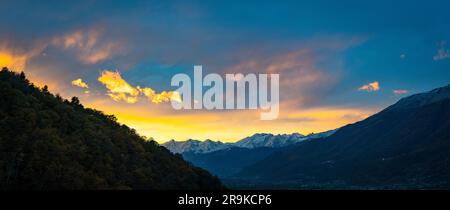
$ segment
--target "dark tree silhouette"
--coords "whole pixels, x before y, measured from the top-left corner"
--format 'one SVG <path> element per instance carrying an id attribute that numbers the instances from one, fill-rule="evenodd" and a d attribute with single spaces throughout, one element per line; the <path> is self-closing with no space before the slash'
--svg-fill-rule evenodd
<path id="1" fill-rule="evenodd" d="M 154 140 L 146 141 L 133 130 L 124 125 L 117 123 L 116 118 L 93 109 L 83 108 L 78 98 L 74 96 L 70 102 L 48 92 L 47 87 L 41 90 L 28 82 L 23 73 L 17 74 L 4 67 L 0 73 L 0 189 L 154 189 L 217 189 L 222 188 L 220 181 L 202 169 L 195 167 L 184 161 L 181 157 L 173 155 L 166 149 L 160 146 Z"/>

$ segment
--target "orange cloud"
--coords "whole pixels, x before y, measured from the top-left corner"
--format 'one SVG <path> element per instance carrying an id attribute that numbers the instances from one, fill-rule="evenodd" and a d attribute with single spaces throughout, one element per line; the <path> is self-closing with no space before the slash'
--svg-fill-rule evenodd
<path id="1" fill-rule="evenodd" d="M 369 92 L 378 91 L 380 88 L 379 82 L 375 81 L 374 82 L 364 85 L 358 88 L 359 91 L 365 91 Z"/>
<path id="2" fill-rule="evenodd" d="M 71 84 L 75 86 L 88 89 L 90 87 L 80 78 L 77 79 L 72 81 Z"/>
<path id="3" fill-rule="evenodd" d="M 26 56 L 22 55 L 14 55 L 4 51 L 0 51 L 0 66 L 3 67 L 7 67 L 13 70 L 23 70 L 25 66 L 27 58 Z"/>
<path id="4" fill-rule="evenodd" d="M 0 68 L 3 67 L 7 67 L 11 70 L 16 71 L 24 71 L 26 67 L 26 65 L 29 59 L 41 53 L 45 47 L 45 45 L 39 44 L 35 44 L 29 49 L 19 49 L 14 46 L 12 46 L 9 42 L 5 41 L 0 41 Z"/>

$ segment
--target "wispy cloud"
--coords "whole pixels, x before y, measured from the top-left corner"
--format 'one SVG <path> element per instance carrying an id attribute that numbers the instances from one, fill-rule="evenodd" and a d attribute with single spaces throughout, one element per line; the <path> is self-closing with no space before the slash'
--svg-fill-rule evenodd
<path id="1" fill-rule="evenodd" d="M 81 78 L 78 78 L 78 79 L 71 81 L 71 84 L 75 86 L 88 89 L 89 88 L 88 84 L 84 82 Z"/>
<path id="2" fill-rule="evenodd" d="M 432 58 L 436 61 L 445 59 L 450 58 L 450 53 L 449 49 L 445 49 L 446 41 L 441 41 L 439 45 L 439 48 L 436 55 Z"/>
<path id="3" fill-rule="evenodd" d="M 34 45 L 30 48 L 24 49 L 20 49 L 11 45 L 8 41 L 0 40 L 0 68 L 3 67 L 7 67 L 14 71 L 24 71 L 28 60 L 35 56 L 40 54 L 43 50 L 46 47 L 40 43 L 32 44 Z"/>
<path id="4" fill-rule="evenodd" d="M 407 90 L 399 89 L 397 90 L 393 90 L 393 93 L 396 95 L 401 95 L 406 94 L 409 92 Z"/>
<path id="5" fill-rule="evenodd" d="M 25 70 L 27 62 L 36 56 L 45 54 L 44 52 L 48 47 L 53 46 L 58 47 L 64 50 L 73 51 L 80 62 L 84 64 L 95 64 L 111 58 L 121 52 L 123 52 L 123 43 L 118 40 L 105 39 L 104 31 L 99 29 L 85 29 L 67 33 L 61 36 L 57 35 L 39 40 L 30 41 L 32 45 L 25 48 L 23 48 L 15 43 L 11 43 L 6 40 L 0 40 L 0 66 L 4 67 L 5 66 L 16 71 L 21 71 Z"/>
<path id="6" fill-rule="evenodd" d="M 378 91 L 380 88 L 380 86 L 378 81 L 373 81 L 375 82 L 372 82 L 368 84 L 362 86 L 357 89 L 360 91 L 365 91 L 369 92 Z"/>
<path id="7" fill-rule="evenodd" d="M 322 69 L 316 65 L 322 59 L 311 48 L 298 48 L 293 50 L 274 54 L 261 52 L 246 58 L 247 59 L 223 69 L 225 73 L 241 73 L 245 74 L 250 73 L 279 74 L 280 76 L 280 100 L 285 101 L 289 101 L 294 106 L 308 106 L 316 101 L 318 93 L 320 92 L 325 88 L 332 86 L 337 78 L 335 74 Z M 241 78 L 234 78 L 237 80 Z M 311 94 L 313 92 L 316 94 Z"/>
<path id="8" fill-rule="evenodd" d="M 108 59 L 115 55 L 118 52 L 120 52 L 121 46 L 118 42 L 103 40 L 104 34 L 102 30 L 94 29 L 90 29 L 86 30 L 80 30 L 70 33 L 68 33 L 62 36 L 54 38 L 52 43 L 55 45 L 67 50 L 74 50 L 77 54 L 80 61 L 86 64 L 95 64 Z"/>

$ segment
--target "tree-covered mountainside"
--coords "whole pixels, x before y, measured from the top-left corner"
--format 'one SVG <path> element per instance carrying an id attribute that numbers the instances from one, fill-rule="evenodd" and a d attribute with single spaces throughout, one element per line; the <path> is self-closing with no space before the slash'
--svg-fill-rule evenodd
<path id="1" fill-rule="evenodd" d="M 132 129 L 116 122 L 116 118 L 111 115 L 106 115 L 99 111 L 83 107 L 75 96 L 70 102 L 48 92 L 46 87 L 41 89 L 36 87 L 28 81 L 23 73 L 19 74 L 3 68 L 0 73 L 0 189 L 35 189 L 39 190 L 58 189 L 218 189 L 223 187 L 220 181 L 204 170 L 193 166 L 183 160 L 180 155 L 173 155 L 165 148 L 150 140 L 145 140 Z"/>

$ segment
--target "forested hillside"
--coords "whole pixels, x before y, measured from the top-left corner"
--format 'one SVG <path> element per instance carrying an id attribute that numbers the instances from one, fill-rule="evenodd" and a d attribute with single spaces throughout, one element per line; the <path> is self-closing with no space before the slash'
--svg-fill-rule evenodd
<path id="1" fill-rule="evenodd" d="M 178 155 L 173 155 L 165 148 L 150 140 L 145 140 L 132 129 L 116 122 L 116 118 L 111 115 L 106 115 L 99 111 L 83 107 L 75 96 L 69 101 L 49 93 L 46 87 L 41 89 L 34 86 L 23 74 L 14 73 L 3 67 L 0 73 L 0 189 L 36 189 L 40 190 L 59 189 L 213 189 L 222 188 L 220 181 L 204 170 L 193 166 L 186 162 Z"/>

